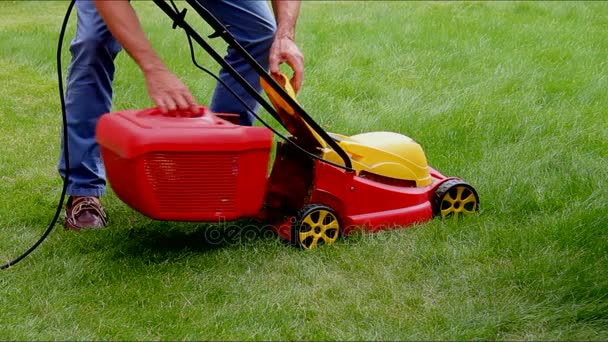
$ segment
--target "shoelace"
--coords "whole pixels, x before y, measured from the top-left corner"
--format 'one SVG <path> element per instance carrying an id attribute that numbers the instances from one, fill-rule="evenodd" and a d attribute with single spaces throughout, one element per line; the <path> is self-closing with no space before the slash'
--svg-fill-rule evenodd
<path id="1" fill-rule="evenodd" d="M 91 199 L 84 198 L 76 201 L 73 208 L 70 213 L 71 215 L 67 219 L 74 223 L 75 218 L 80 215 L 81 212 L 88 210 L 93 211 L 102 221 L 105 226 L 107 218 L 102 206 Z"/>

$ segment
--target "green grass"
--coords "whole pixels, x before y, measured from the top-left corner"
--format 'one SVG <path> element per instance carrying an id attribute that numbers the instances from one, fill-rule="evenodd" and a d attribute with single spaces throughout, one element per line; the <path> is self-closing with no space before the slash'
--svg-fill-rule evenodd
<path id="1" fill-rule="evenodd" d="M 111 192 L 104 200 L 112 222 L 108 230 L 77 233 L 57 229 L 42 246 L 20 264 L 0 274 L 0 340 L 245 340 L 608 340 L 608 161 L 608 70 L 607 5 L 601 2 L 305 2 L 302 7 L 297 39 L 306 59 L 305 85 L 298 100 L 327 130 L 347 134 L 380 130 L 395 131 L 415 138 L 424 148 L 431 165 L 448 175 L 461 176 L 477 188 L 483 208 L 479 215 L 458 221 L 436 221 L 410 228 L 371 235 L 359 234 L 309 253 L 284 246 L 278 239 L 243 222 L 228 227 L 151 221 L 125 206 Z M 62 186 L 56 171 L 61 123 L 54 56 L 60 23 L 67 4 L 63 2 L 0 2 L 0 223 L 0 261 L 6 262 L 30 246 L 42 233 L 52 216 Z M 150 2 L 134 2 L 148 33 L 163 57 L 205 104 L 214 82 L 190 65 L 185 39 Z M 150 106 L 140 72 L 124 53 L 117 60 L 115 110 Z M 217 71 L 215 64 L 201 52 L 199 61 Z M 70 60 L 66 46 L 64 64 Z"/>

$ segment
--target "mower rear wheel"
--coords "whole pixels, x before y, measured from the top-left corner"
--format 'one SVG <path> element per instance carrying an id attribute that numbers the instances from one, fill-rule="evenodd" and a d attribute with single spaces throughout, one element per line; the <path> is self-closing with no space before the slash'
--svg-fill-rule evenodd
<path id="1" fill-rule="evenodd" d="M 296 246 L 307 250 L 315 248 L 321 244 L 331 245 L 338 239 L 341 234 L 341 226 L 334 210 L 326 206 L 318 204 L 311 204 L 306 206 L 299 211 L 291 225 L 291 241 Z"/>
<path id="2" fill-rule="evenodd" d="M 479 208 L 479 198 L 477 193 L 471 185 L 460 179 L 450 179 L 439 185 L 433 196 L 433 210 L 434 214 L 443 218 L 451 217 L 452 216 L 456 218 L 463 215 L 468 215 L 476 212 Z"/>

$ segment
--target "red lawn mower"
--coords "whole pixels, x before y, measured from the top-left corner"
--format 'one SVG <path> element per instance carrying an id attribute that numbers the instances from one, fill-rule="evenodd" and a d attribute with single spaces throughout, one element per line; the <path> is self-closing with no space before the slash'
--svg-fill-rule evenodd
<path id="1" fill-rule="evenodd" d="M 276 145 L 276 154 L 269 175 L 268 168 L 273 146 L 272 128 L 238 126 L 238 115 L 212 112 L 201 106 L 199 116 L 186 118 L 162 115 L 156 108 L 109 113 L 101 117 L 97 127 L 97 136 L 109 181 L 117 196 L 134 209 L 151 218 L 159 220 L 213 222 L 243 218 L 259 218 L 272 225 L 279 236 L 304 249 L 310 249 L 322 244 L 329 244 L 357 229 L 363 229 L 371 232 L 402 227 L 429 220 L 434 216 L 444 217 L 471 214 L 478 210 L 479 198 L 474 188 L 459 178 L 445 176 L 428 165 L 422 148 L 412 139 L 400 134 L 388 132 L 374 132 L 348 136 L 326 132 L 300 107 L 286 78 L 276 81 L 235 41 L 226 28 L 203 7 L 194 0 L 186 1 L 216 32 L 210 37 L 221 37 L 241 54 L 258 73 L 270 103 L 259 94 L 185 21 L 186 9 L 181 11 L 162 0 L 153 1 L 180 27 L 239 82 L 291 135 Z"/>

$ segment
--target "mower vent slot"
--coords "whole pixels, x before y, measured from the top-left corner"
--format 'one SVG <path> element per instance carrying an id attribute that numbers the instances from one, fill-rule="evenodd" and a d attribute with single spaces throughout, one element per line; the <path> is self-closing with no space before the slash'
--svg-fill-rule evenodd
<path id="1" fill-rule="evenodd" d="M 412 180 L 408 180 L 398 179 L 390 177 L 379 175 L 365 171 L 361 171 L 359 175 L 360 177 L 371 180 L 377 182 L 389 185 L 403 187 L 416 187 L 416 182 Z"/>
<path id="2" fill-rule="evenodd" d="M 156 152 L 147 154 L 144 159 L 144 168 L 147 179 L 154 194 L 159 207 L 162 211 L 177 213 L 183 212 L 212 211 L 227 213 L 235 212 L 238 205 L 237 184 L 238 170 L 238 156 L 234 154 L 220 153 L 196 154 L 198 153 L 162 153 Z"/>

